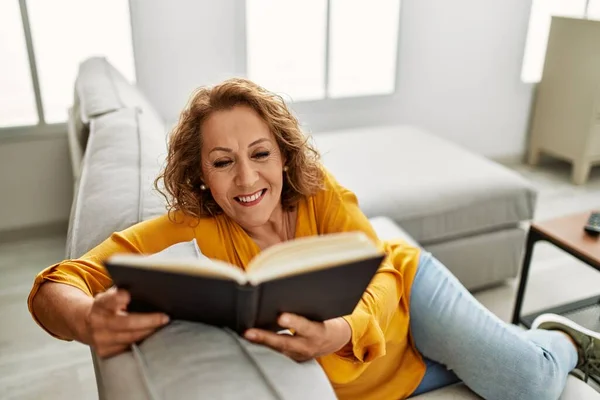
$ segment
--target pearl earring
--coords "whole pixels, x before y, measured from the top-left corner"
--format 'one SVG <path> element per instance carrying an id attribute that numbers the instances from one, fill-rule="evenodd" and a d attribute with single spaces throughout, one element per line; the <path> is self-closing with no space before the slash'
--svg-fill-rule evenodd
<path id="1" fill-rule="evenodd" d="M 283 171 L 286 172 L 288 171 L 288 166 L 287 165 L 283 167 Z"/>
<path id="2" fill-rule="evenodd" d="M 205 184 L 201 184 L 200 187 L 200 189 L 204 191 L 205 189 L 206 191 L 207 187 Z"/>

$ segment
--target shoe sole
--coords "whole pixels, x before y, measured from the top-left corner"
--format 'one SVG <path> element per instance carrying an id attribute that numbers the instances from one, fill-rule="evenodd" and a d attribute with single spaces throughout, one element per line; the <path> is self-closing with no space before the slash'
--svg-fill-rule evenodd
<path id="1" fill-rule="evenodd" d="M 560 330 L 570 335 L 580 343 L 580 337 L 578 336 L 585 335 L 591 337 L 598 341 L 600 346 L 600 333 L 588 329 L 576 323 L 565 317 L 554 314 L 542 314 L 535 319 L 531 327 L 533 329 L 541 329 Z"/>

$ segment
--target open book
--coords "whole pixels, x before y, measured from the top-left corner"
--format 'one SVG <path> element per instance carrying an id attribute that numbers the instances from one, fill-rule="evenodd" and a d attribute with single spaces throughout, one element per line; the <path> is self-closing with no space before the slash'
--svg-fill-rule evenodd
<path id="1" fill-rule="evenodd" d="M 224 262 L 204 259 L 153 259 L 147 256 L 134 254 L 115 254 L 104 263 L 116 286 L 128 290 L 132 300 L 128 309 L 133 312 L 163 311 L 173 319 L 197 321 L 219 326 L 226 326 L 240 333 L 251 327 L 255 327 L 277 331 L 282 328 L 277 324 L 277 317 L 283 312 L 291 312 L 315 321 L 319 321 L 351 314 L 384 258 L 382 251 L 362 232 L 349 232 L 302 238 L 275 245 L 262 252 L 251 261 L 246 271 Z"/>

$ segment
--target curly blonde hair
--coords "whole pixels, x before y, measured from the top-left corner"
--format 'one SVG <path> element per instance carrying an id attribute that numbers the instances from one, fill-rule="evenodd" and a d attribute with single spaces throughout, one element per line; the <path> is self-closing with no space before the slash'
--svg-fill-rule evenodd
<path id="1" fill-rule="evenodd" d="M 202 174 L 201 167 L 202 124 L 212 113 L 222 110 L 228 110 L 240 105 L 251 107 L 265 122 L 274 136 L 288 168 L 285 174 L 281 197 L 281 204 L 285 210 L 293 210 L 301 197 L 314 195 L 323 185 L 324 174 L 319 161 L 319 153 L 309 142 L 309 138 L 302 133 L 298 121 L 289 110 L 281 97 L 246 79 L 234 78 L 225 81 L 213 87 L 200 87 L 193 92 L 176 125 L 170 135 L 165 167 L 161 174 L 155 179 L 154 186 L 167 199 L 167 208 L 171 217 L 176 210 L 193 217 L 214 216 L 220 214 L 222 210 L 208 190 L 200 190 Z M 162 180 L 164 184 L 164 192 L 159 186 Z"/>

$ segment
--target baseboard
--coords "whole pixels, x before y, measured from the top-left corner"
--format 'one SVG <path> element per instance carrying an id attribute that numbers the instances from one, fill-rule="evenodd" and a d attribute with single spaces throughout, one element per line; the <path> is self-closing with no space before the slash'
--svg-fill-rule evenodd
<path id="1" fill-rule="evenodd" d="M 68 228 L 68 221 L 58 221 L 45 224 L 20 228 L 5 230 L 0 230 L 0 243 L 19 241 L 36 238 L 60 235 L 64 235 L 66 236 Z"/>

